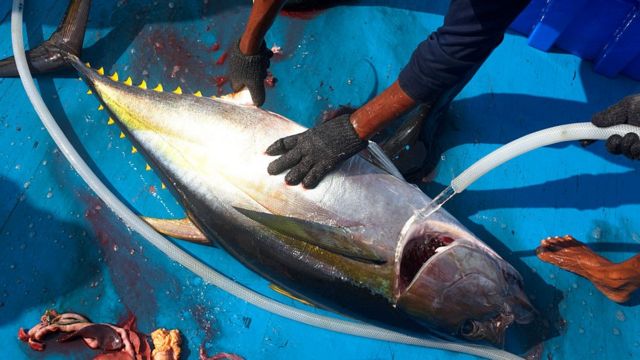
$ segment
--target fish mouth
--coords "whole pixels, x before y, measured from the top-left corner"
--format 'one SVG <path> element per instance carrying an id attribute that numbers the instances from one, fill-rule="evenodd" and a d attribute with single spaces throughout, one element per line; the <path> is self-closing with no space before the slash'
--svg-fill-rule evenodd
<path id="1" fill-rule="evenodd" d="M 425 267 L 431 260 L 439 255 L 447 249 L 452 247 L 457 240 L 446 234 L 435 232 L 414 232 L 414 234 L 408 236 L 402 249 L 396 265 L 397 275 L 397 282 L 395 288 L 395 295 L 396 299 L 406 291 L 416 279 L 421 269 Z"/>

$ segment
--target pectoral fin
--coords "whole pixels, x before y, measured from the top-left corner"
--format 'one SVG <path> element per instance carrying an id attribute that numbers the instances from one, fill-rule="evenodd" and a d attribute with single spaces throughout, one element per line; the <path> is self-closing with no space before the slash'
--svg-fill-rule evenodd
<path id="1" fill-rule="evenodd" d="M 208 245 L 211 245 L 211 241 L 207 239 L 205 235 L 193 224 L 189 218 L 177 219 L 162 219 L 146 217 L 141 218 L 153 228 L 160 233 L 168 236 L 191 242 Z"/>
<path id="2" fill-rule="evenodd" d="M 380 256 L 371 248 L 362 243 L 356 238 L 354 229 L 350 228 L 331 226 L 296 218 L 277 215 L 240 208 L 234 208 L 242 214 L 274 231 L 297 240 L 303 241 L 339 255 L 345 256 L 356 260 L 378 264 L 386 263 L 386 260 Z"/>

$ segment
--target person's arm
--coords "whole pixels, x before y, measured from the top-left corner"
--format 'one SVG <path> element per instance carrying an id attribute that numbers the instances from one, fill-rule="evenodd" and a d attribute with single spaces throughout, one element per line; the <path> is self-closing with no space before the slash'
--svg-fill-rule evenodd
<path id="1" fill-rule="evenodd" d="M 268 171 L 272 176 L 291 169 L 284 178 L 287 183 L 293 185 L 301 183 L 307 188 L 314 188 L 323 177 L 343 161 L 354 155 L 366 147 L 366 140 L 398 116 L 414 107 L 418 103 L 435 103 L 443 94 L 457 85 L 479 67 L 502 40 L 507 27 L 527 4 L 529 0 L 452 0 L 443 26 L 429 36 L 414 52 L 409 62 L 392 85 L 351 115 L 344 115 L 321 124 L 305 132 L 277 140 L 265 152 L 271 156 L 282 155 L 269 164 Z"/>
<path id="2" fill-rule="evenodd" d="M 287 0 L 255 0 L 244 32 L 239 42 L 239 48 L 242 53 L 246 55 L 254 55 L 258 53 L 265 36 L 267 32 L 272 25 L 279 11 L 285 2 Z"/>
<path id="3" fill-rule="evenodd" d="M 433 103 L 448 90 L 454 87 L 479 66 L 501 42 L 508 26 L 529 2 L 529 0 L 500 0 L 488 2 L 484 0 L 452 0 L 443 25 L 417 47 L 408 63 L 394 83 L 381 94 L 370 101 L 352 115 L 351 122 L 362 139 L 369 138 L 391 121 L 412 108 L 418 103 Z"/>
<path id="4" fill-rule="evenodd" d="M 506 29 L 526 6 L 530 0 L 452 0 L 442 26 L 434 32 L 416 48 L 407 64 L 398 77 L 400 87 L 411 97 L 418 102 L 431 103 L 438 101 L 443 94 L 468 79 L 472 75 L 503 40 Z"/>
<path id="5" fill-rule="evenodd" d="M 356 132 L 361 139 L 369 139 L 390 122 L 411 109 L 416 106 L 416 101 L 410 97 L 404 92 L 396 81 L 379 95 L 354 112 L 350 117 L 350 121 Z"/>
<path id="6" fill-rule="evenodd" d="M 261 106 L 265 100 L 265 95 L 264 80 L 267 75 L 267 70 L 270 64 L 269 60 L 272 55 L 271 51 L 267 48 L 264 39 L 265 33 L 269 30 L 285 0 L 255 0 L 252 8 L 251 13 L 244 32 L 240 39 L 234 43 L 230 53 L 229 66 L 230 70 L 229 75 L 232 87 L 235 92 L 239 91 L 246 86 L 250 92 L 252 99 L 257 106 Z"/>

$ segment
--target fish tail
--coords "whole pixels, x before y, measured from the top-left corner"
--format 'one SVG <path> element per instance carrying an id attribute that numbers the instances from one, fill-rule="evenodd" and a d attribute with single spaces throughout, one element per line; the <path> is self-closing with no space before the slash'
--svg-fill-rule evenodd
<path id="1" fill-rule="evenodd" d="M 27 61 L 33 74 L 43 74 L 70 69 L 69 54 L 77 58 L 81 53 L 87 23 L 91 0 L 71 0 L 65 14 L 63 21 L 49 39 L 44 42 L 37 47 L 27 52 Z M 13 56 L 0 60 L 0 77 L 14 77 L 18 76 L 17 68 Z"/>

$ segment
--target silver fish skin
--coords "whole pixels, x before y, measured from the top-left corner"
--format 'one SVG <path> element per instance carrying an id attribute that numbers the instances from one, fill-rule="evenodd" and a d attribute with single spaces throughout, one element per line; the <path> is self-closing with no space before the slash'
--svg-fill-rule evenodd
<path id="1" fill-rule="evenodd" d="M 266 147 L 279 138 L 301 132 L 305 128 L 281 116 L 253 106 L 243 106 L 225 100 L 148 90 L 120 83 L 99 75 L 70 54 L 67 59 L 83 76 L 103 104 L 146 157 L 171 184 L 193 223 L 206 235 L 251 269 L 293 294 L 314 304 L 379 324 L 419 331 L 430 330 L 474 340 L 486 340 L 495 344 L 503 343 L 505 330 L 510 324 L 531 322 L 535 311 L 524 293 L 521 276 L 515 269 L 444 210 L 440 210 L 403 234 L 402 229 L 415 212 L 431 202 L 420 189 L 377 167 L 360 156 L 351 157 L 331 173 L 313 190 L 285 184 L 284 175 L 270 176 L 265 169 L 274 158 L 264 154 Z"/>

